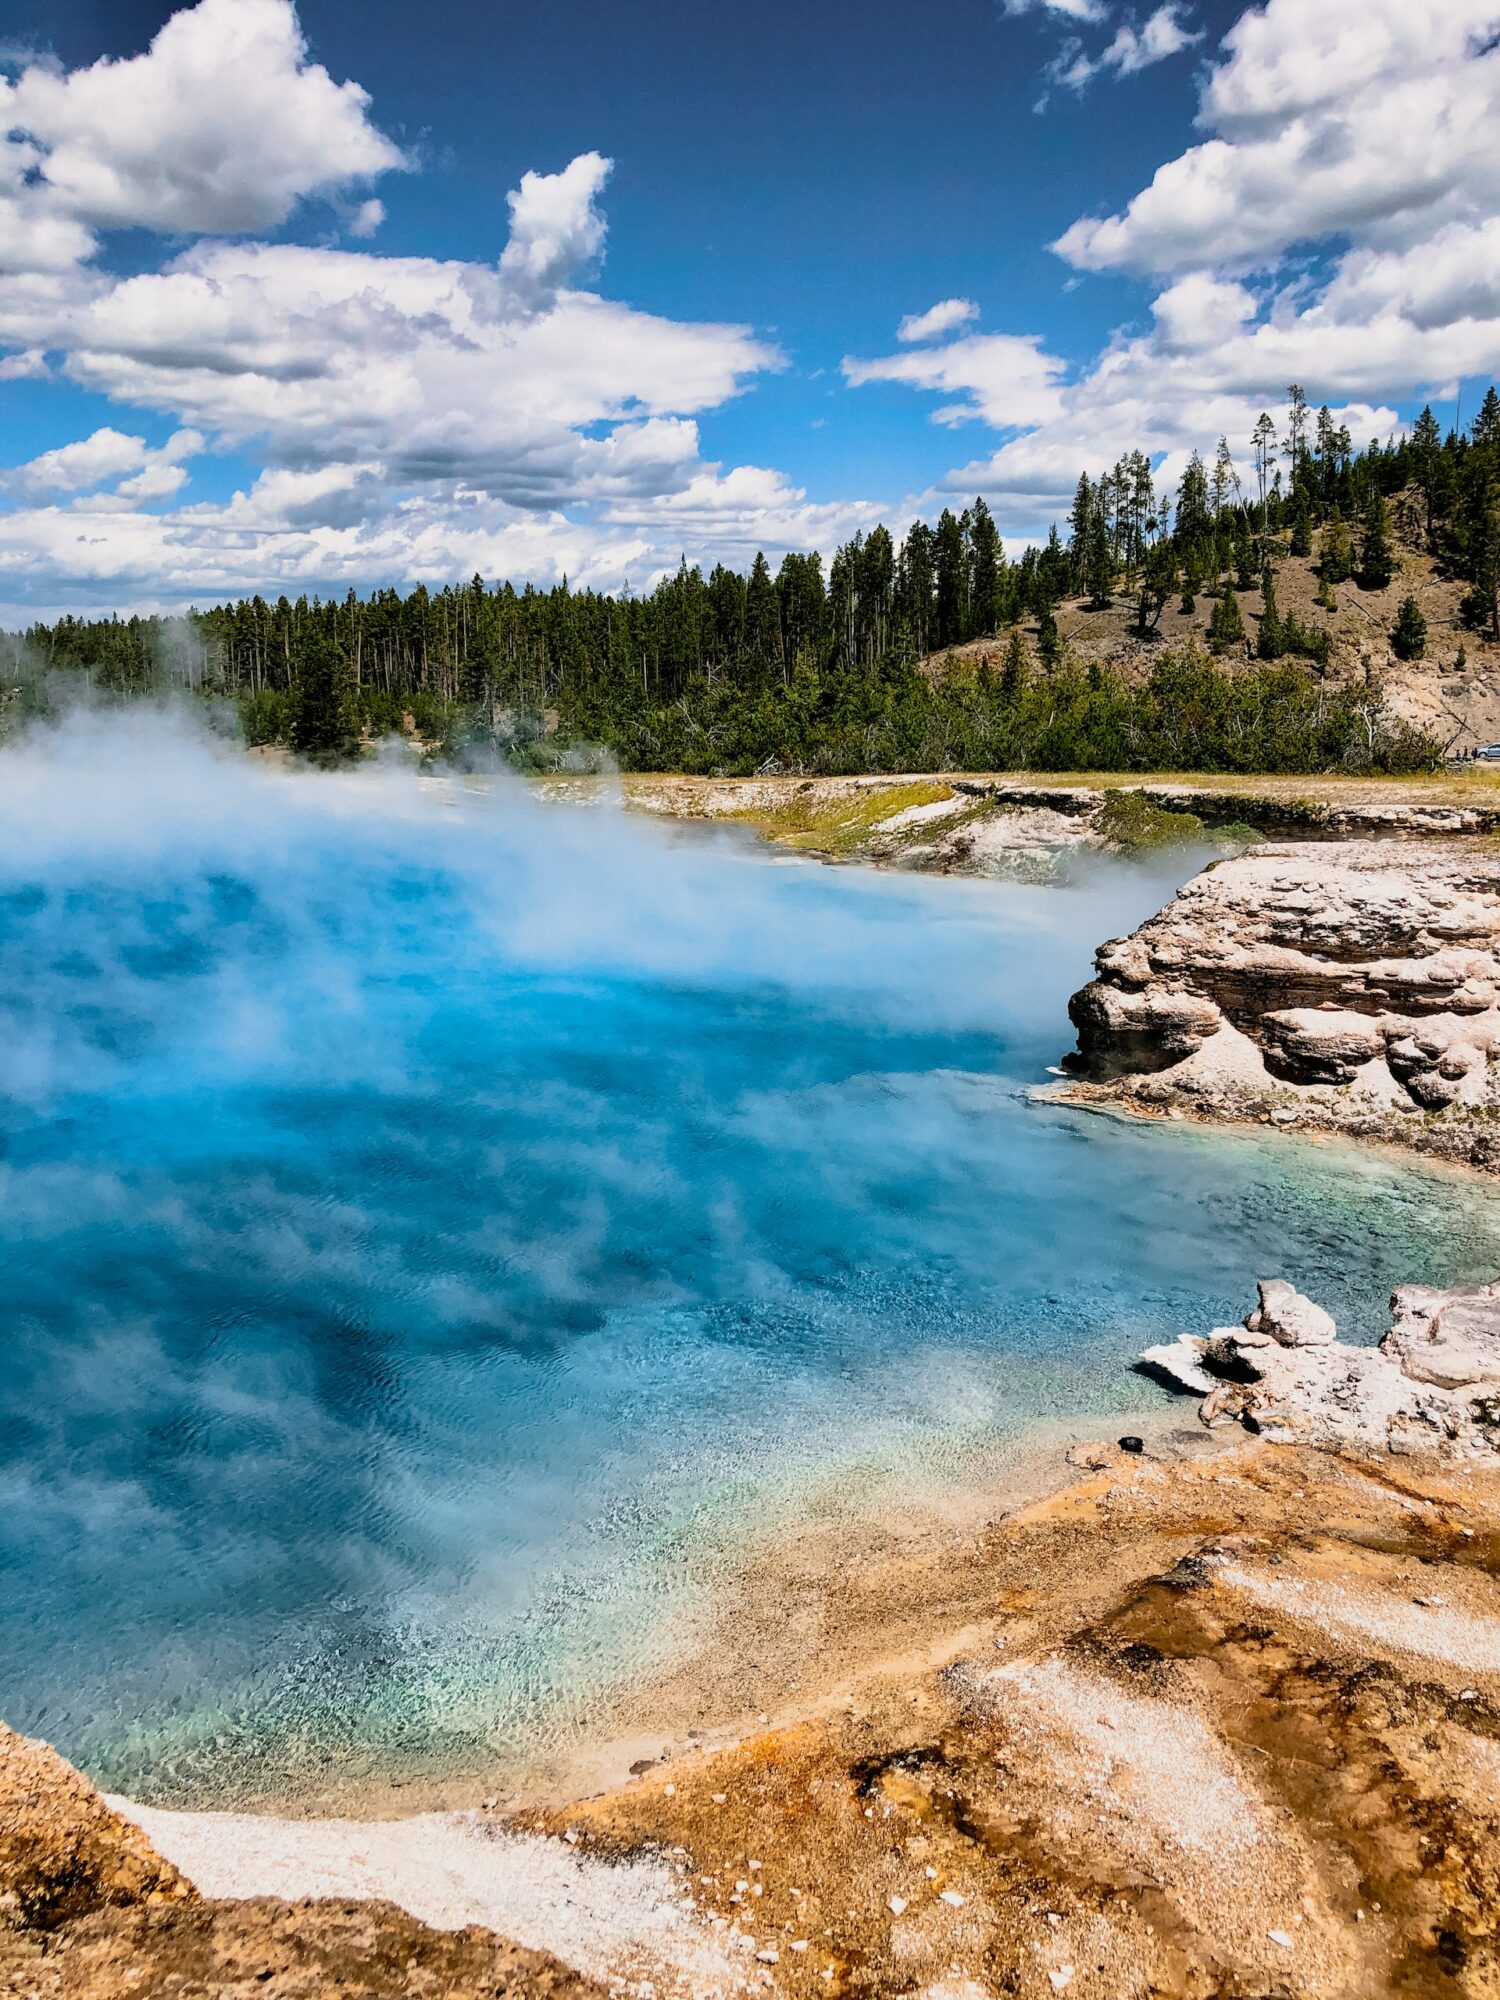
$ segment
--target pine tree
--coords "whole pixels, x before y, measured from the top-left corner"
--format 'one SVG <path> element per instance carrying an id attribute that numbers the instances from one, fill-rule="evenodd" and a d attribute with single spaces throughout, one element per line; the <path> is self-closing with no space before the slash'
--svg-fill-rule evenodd
<path id="1" fill-rule="evenodd" d="M 1071 532 L 1068 551 L 1071 562 L 1075 589 L 1080 593 L 1087 589 L 1086 576 L 1088 536 L 1097 511 L 1094 486 L 1085 472 L 1080 475 L 1073 506 L 1069 516 Z"/>
<path id="2" fill-rule="evenodd" d="M 1435 525 L 1442 453 L 1441 431 L 1430 405 L 1424 408 L 1414 427 L 1411 440 L 1412 458 L 1418 487 L 1423 497 L 1426 543 L 1430 550 L 1435 544 Z"/>
<path id="3" fill-rule="evenodd" d="M 991 637 L 997 631 L 1001 574 L 1004 559 L 1001 540 L 990 511 L 982 497 L 977 497 L 969 513 L 969 577 L 970 637 Z"/>
<path id="4" fill-rule="evenodd" d="M 1115 568 L 1107 519 L 1103 505 L 1096 503 L 1086 529 L 1085 536 L 1082 581 L 1092 609 L 1105 609 L 1110 604 Z"/>
<path id="5" fill-rule="evenodd" d="M 1336 506 L 1323 532 L 1319 570 L 1320 576 L 1325 584 L 1334 585 L 1348 581 L 1352 577 L 1354 564 L 1352 543 L 1347 525 Z"/>
<path id="6" fill-rule="evenodd" d="M 745 596 L 744 651 L 755 679 L 762 683 L 782 677 L 782 645 L 780 600 L 764 553 L 758 552 L 753 562 Z"/>
<path id="7" fill-rule="evenodd" d="M 1310 420 L 1310 411 L 1301 386 L 1293 383 L 1288 390 L 1289 407 L 1287 440 L 1283 450 L 1290 464 L 1293 489 L 1297 486 L 1307 458 L 1307 436 Z"/>
<path id="8" fill-rule="evenodd" d="M 1208 477 L 1201 457 L 1196 449 L 1192 454 L 1179 486 L 1177 501 L 1176 532 L 1178 541 L 1185 554 L 1190 554 L 1210 539 L 1214 524 L 1210 501 Z"/>
<path id="9" fill-rule="evenodd" d="M 1030 663 L 1027 647 L 1020 631 L 1017 627 L 1010 634 L 1002 664 L 999 686 L 999 698 L 1006 706 L 1014 706 L 1025 692 L 1031 678 Z"/>
<path id="10" fill-rule="evenodd" d="M 1216 655 L 1244 650 L 1246 635 L 1243 618 L 1235 590 L 1225 589 L 1216 602 L 1210 618 L 1208 631 L 1210 648 Z"/>
<path id="11" fill-rule="evenodd" d="M 290 741 L 294 752 L 314 762 L 331 765 L 347 761 L 359 754 L 360 738 L 351 677 L 345 648 L 322 622 L 309 626 L 297 642 L 290 694 Z"/>
<path id="12" fill-rule="evenodd" d="M 1062 544 L 1057 526 L 1054 521 L 1050 526 L 1048 540 L 1037 562 L 1037 594 L 1034 601 L 1038 609 L 1043 599 L 1054 605 L 1066 594 L 1071 578 L 1070 560 Z"/>
<path id="13" fill-rule="evenodd" d="M 1492 637 L 1500 641 L 1500 496 L 1492 483 L 1485 482 L 1483 499 L 1469 532 L 1469 558 L 1474 587 L 1464 606 L 1465 612 L 1478 624 L 1488 627 Z"/>
<path id="14" fill-rule="evenodd" d="M 1141 570 L 1136 624 L 1138 632 L 1144 637 L 1155 632 L 1166 603 L 1177 581 L 1177 564 L 1173 545 L 1167 540 L 1158 541 L 1148 552 Z"/>
<path id="15" fill-rule="evenodd" d="M 1263 579 L 1264 606 L 1257 643 L 1257 653 L 1262 660 L 1273 661 L 1283 657 L 1286 650 L 1285 635 L 1277 604 L 1273 572 L 1267 567 Z"/>
<path id="16" fill-rule="evenodd" d="M 935 648 L 940 649 L 961 643 L 965 636 L 965 582 L 964 537 L 961 525 L 950 509 L 944 509 L 940 517 L 935 538 L 936 624 L 934 639 Z"/>
<path id="17" fill-rule="evenodd" d="M 1390 540 L 1386 503 L 1378 488 L 1372 485 L 1365 509 L 1357 580 L 1361 588 L 1368 591 L 1382 590 L 1388 587 L 1396 575 L 1396 563 Z"/>
<path id="18" fill-rule="evenodd" d="M 1301 484 L 1296 489 L 1293 505 L 1291 527 L 1290 552 L 1294 558 L 1306 558 L 1312 554 L 1313 511 Z"/>
<path id="19" fill-rule="evenodd" d="M 1390 635 L 1391 648 L 1396 658 L 1404 662 L 1417 660 L 1425 656 L 1427 637 L 1427 622 L 1415 597 L 1409 594 L 1402 604 Z"/>
<path id="20" fill-rule="evenodd" d="M 1060 664 L 1063 649 L 1061 637 L 1053 607 L 1049 604 L 1043 607 L 1039 619 L 1038 642 L 1038 654 L 1044 670 L 1050 673 Z"/>
<path id="21" fill-rule="evenodd" d="M 1253 589 L 1256 579 L 1254 549 L 1247 512 L 1242 508 L 1236 511 L 1234 526 L 1234 555 L 1236 571 L 1236 588 L 1244 590 Z"/>

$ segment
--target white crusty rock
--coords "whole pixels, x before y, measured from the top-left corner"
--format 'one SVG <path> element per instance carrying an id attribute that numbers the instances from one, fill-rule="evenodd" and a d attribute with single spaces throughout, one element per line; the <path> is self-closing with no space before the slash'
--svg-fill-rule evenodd
<path id="1" fill-rule="evenodd" d="M 1378 1349 L 1339 1342 L 1330 1316 L 1281 1280 L 1261 1283 L 1261 1303 L 1242 1328 L 1218 1329 L 1205 1337 L 1186 1336 L 1143 1352 L 1142 1363 L 1203 1400 L 1200 1415 L 1206 1425 L 1235 1420 L 1273 1441 L 1471 1456 L 1500 1454 L 1500 1279 L 1489 1285 L 1444 1292 L 1422 1287 L 1401 1288 L 1392 1296 L 1394 1322 Z"/>
<path id="2" fill-rule="evenodd" d="M 1258 1281 L 1259 1304 L 1244 1321 L 1245 1330 L 1252 1336 L 1258 1335 L 1288 1347 L 1325 1345 L 1336 1341 L 1336 1324 L 1331 1315 L 1283 1279 Z"/>
<path id="3" fill-rule="evenodd" d="M 1096 954 L 1096 978 L 1069 1003 L 1079 1048 L 1067 1061 L 1075 1101 L 1111 1100 L 1149 1111 L 1327 1129 L 1395 1141 L 1500 1171 L 1500 850 L 1457 842 L 1365 839 L 1269 844 L 1211 866 L 1128 939 L 1110 941 Z"/>
<path id="4" fill-rule="evenodd" d="M 1444 1292 L 1421 1286 L 1400 1287 L 1391 1297 L 1396 1317 L 1381 1346 L 1412 1379 L 1451 1389 L 1477 1388 L 1500 1391 L 1500 1286 L 1500 1282 Z"/>

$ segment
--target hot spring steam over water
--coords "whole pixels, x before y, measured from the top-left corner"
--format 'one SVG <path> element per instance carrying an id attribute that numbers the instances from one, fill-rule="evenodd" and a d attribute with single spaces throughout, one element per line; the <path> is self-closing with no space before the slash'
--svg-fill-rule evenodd
<path id="1" fill-rule="evenodd" d="M 277 776 L 156 718 L 34 737 L 0 755 L 0 1229 L 6 1275 L 0 1401 L 0 1714 L 137 1795 L 206 1802 L 310 1768 L 515 1768 L 529 1747 L 586 1727 L 602 1696 L 662 1661 L 743 1541 L 814 1495 L 878 1493 L 882 1475 L 933 1481 L 1044 1415 L 1088 1420 L 1150 1399 L 1128 1365 L 1144 1343 L 1239 1316 L 1257 1274 L 1286 1273 L 1372 1337 L 1392 1281 L 1470 1279 L 1500 1271 L 1500 1199 L 1478 1183 L 1347 1150 L 1111 1122 L 1033 1106 L 1024 1095 L 1070 1043 L 1064 1005 L 1099 943 L 1157 907 L 1172 885 L 1123 868 L 1069 891 L 962 885 L 779 863 L 716 839 L 682 840 L 613 812 L 539 807 L 518 787 L 433 786 L 395 769 L 341 779 Z"/>

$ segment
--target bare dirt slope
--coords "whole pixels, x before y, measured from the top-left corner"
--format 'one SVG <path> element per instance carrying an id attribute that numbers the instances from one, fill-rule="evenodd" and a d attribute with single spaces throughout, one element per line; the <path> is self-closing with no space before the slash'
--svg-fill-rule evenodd
<path id="1" fill-rule="evenodd" d="M 1500 647 L 1463 625 L 1458 611 L 1467 585 L 1442 575 L 1429 557 L 1397 542 L 1399 573 L 1387 590 L 1370 592 L 1350 581 L 1336 586 L 1337 609 L 1330 613 L 1319 605 L 1316 559 L 1280 556 L 1275 570 L 1279 610 L 1330 632 L 1334 649 L 1329 678 L 1340 682 L 1374 680 L 1381 685 L 1392 708 L 1457 750 L 1500 739 Z M 1154 638 L 1143 640 L 1135 630 L 1135 600 L 1121 593 L 1107 610 L 1095 611 L 1082 598 L 1065 602 L 1057 611 L 1060 635 L 1078 662 L 1112 665 L 1132 680 L 1144 678 L 1162 652 L 1194 645 L 1206 650 L 1212 598 L 1200 595 L 1191 614 L 1183 611 L 1177 595 L 1166 604 Z M 1391 653 L 1389 635 L 1405 596 L 1415 596 L 1429 624 L 1425 658 L 1404 664 Z M 1004 641 L 978 641 L 931 658 L 928 669 L 938 672 L 947 660 L 990 658 L 998 667 Z M 1246 630 L 1253 639 L 1259 627 L 1263 601 L 1258 587 L 1237 593 Z"/>

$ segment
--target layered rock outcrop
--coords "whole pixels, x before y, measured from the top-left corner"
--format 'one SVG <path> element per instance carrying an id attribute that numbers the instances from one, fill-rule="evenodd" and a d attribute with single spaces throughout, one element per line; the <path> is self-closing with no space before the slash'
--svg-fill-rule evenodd
<path id="1" fill-rule="evenodd" d="M 1487 843 L 1360 841 L 1266 845 L 1209 867 L 1131 937 L 1105 944 L 1096 956 L 1097 977 L 1069 1003 L 1079 1047 L 1066 1063 L 1077 1099 L 1113 1099 L 1147 1110 L 1325 1128 L 1393 1140 L 1495 1170 L 1500 1161 L 1500 853 Z"/>
<path id="2" fill-rule="evenodd" d="M 1392 1296 L 1393 1324 L 1377 1349 L 1341 1343 L 1331 1316 L 1284 1281 L 1262 1281 L 1259 1305 L 1240 1326 L 1147 1349 L 1142 1363 L 1203 1399 L 1200 1414 L 1207 1425 L 1236 1420 L 1272 1441 L 1487 1459 L 1500 1458 L 1500 1285 L 1500 1281 L 1446 1292 L 1418 1286 L 1399 1288 Z"/>

